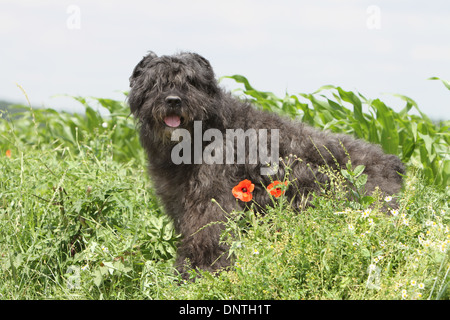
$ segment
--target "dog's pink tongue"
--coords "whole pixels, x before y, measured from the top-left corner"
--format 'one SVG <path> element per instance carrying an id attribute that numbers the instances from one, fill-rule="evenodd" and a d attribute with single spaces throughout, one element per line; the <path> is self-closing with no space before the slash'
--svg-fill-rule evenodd
<path id="1" fill-rule="evenodd" d="M 180 125 L 181 121 L 180 117 L 175 115 L 171 116 L 168 116 L 164 118 L 164 121 L 167 126 L 172 127 L 178 127 Z"/>

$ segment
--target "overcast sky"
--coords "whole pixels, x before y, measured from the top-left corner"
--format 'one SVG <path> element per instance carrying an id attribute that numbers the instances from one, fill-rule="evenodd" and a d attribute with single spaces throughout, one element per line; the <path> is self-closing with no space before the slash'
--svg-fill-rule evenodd
<path id="1" fill-rule="evenodd" d="M 228 0 L 100 1 L 0 0 L 0 100 L 26 101 L 16 82 L 26 90 L 32 104 L 60 109 L 77 105 L 66 97 L 52 97 L 61 94 L 103 97 L 123 99 L 122 91 L 130 89 L 128 79 L 134 67 L 149 49 L 160 55 L 171 54 L 181 50 L 198 52 L 209 60 L 218 76 L 241 74 L 247 77 L 255 88 L 279 94 L 311 93 L 323 85 L 331 84 L 360 92 L 368 98 L 380 98 L 395 109 L 400 110 L 405 103 L 385 93 L 397 93 L 409 96 L 417 102 L 422 110 L 433 118 L 449 119 L 450 107 L 450 92 L 440 82 L 427 80 L 434 75 L 450 81 L 450 0 L 419 1 L 393 0 L 302 1 L 288 0 L 266 1 Z M 232 83 L 225 82 L 225 86 L 232 88 Z"/>

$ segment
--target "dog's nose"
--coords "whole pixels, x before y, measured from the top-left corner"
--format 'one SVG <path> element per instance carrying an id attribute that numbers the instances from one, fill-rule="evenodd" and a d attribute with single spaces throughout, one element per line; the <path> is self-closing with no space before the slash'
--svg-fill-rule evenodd
<path id="1" fill-rule="evenodd" d="M 181 104 L 181 98 L 177 96 L 171 96 L 173 95 L 165 97 L 165 100 L 168 105 L 172 107 L 179 107 Z"/>

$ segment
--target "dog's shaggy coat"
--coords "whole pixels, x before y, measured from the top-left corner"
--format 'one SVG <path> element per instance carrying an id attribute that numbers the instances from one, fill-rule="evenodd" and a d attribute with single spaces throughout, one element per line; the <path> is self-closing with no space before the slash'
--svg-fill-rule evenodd
<path id="1" fill-rule="evenodd" d="M 265 187 L 275 180 L 284 181 L 285 169 L 281 162 L 275 176 L 261 175 L 261 169 L 267 163 L 223 164 L 186 164 L 174 164 L 171 157 L 172 149 L 179 142 L 170 140 L 174 130 L 182 128 L 193 134 L 194 121 L 201 121 L 203 131 L 212 128 L 220 130 L 225 140 L 227 129 L 279 129 L 279 157 L 293 159 L 296 155 L 301 161 L 290 162 L 289 186 L 285 193 L 295 209 L 301 209 L 313 191 L 318 192 L 329 181 L 329 177 L 319 168 L 326 165 L 334 169 L 345 168 L 350 156 L 352 166 L 365 165 L 364 173 L 369 176 L 364 190 L 369 194 L 378 187 L 383 194 L 392 195 L 400 192 L 404 167 L 398 157 L 384 153 L 380 147 L 346 135 L 323 132 L 301 123 L 256 108 L 249 103 L 241 101 L 219 87 L 210 63 L 198 54 L 187 53 L 157 57 L 152 51 L 137 64 L 130 78 L 130 91 L 128 100 L 132 114 L 138 119 L 141 143 L 147 153 L 149 162 L 149 173 L 166 212 L 173 220 L 176 231 L 183 236 L 178 249 L 176 266 L 185 278 L 188 266 L 212 271 L 230 265 L 226 246 L 218 242 L 224 224 L 214 222 L 226 220 L 226 212 L 244 208 L 245 203 L 235 198 L 230 190 L 245 178 L 254 183 L 253 199 L 261 209 L 272 203 L 270 196 Z M 219 202 L 220 207 L 211 200 Z"/>

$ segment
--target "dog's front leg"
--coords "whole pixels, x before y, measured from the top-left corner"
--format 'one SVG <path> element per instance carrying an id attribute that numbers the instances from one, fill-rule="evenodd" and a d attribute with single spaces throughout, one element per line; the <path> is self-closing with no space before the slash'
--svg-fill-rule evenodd
<path id="1" fill-rule="evenodd" d="M 210 201 L 204 205 L 199 205 L 198 203 L 185 213 L 180 220 L 180 231 L 182 235 L 182 239 L 177 252 L 176 267 L 184 279 L 189 278 L 188 269 L 202 269 L 212 272 L 230 265 L 230 261 L 228 257 L 228 247 L 225 243 L 220 243 L 220 238 L 225 226 L 226 217 L 225 214 L 217 204 Z"/>

